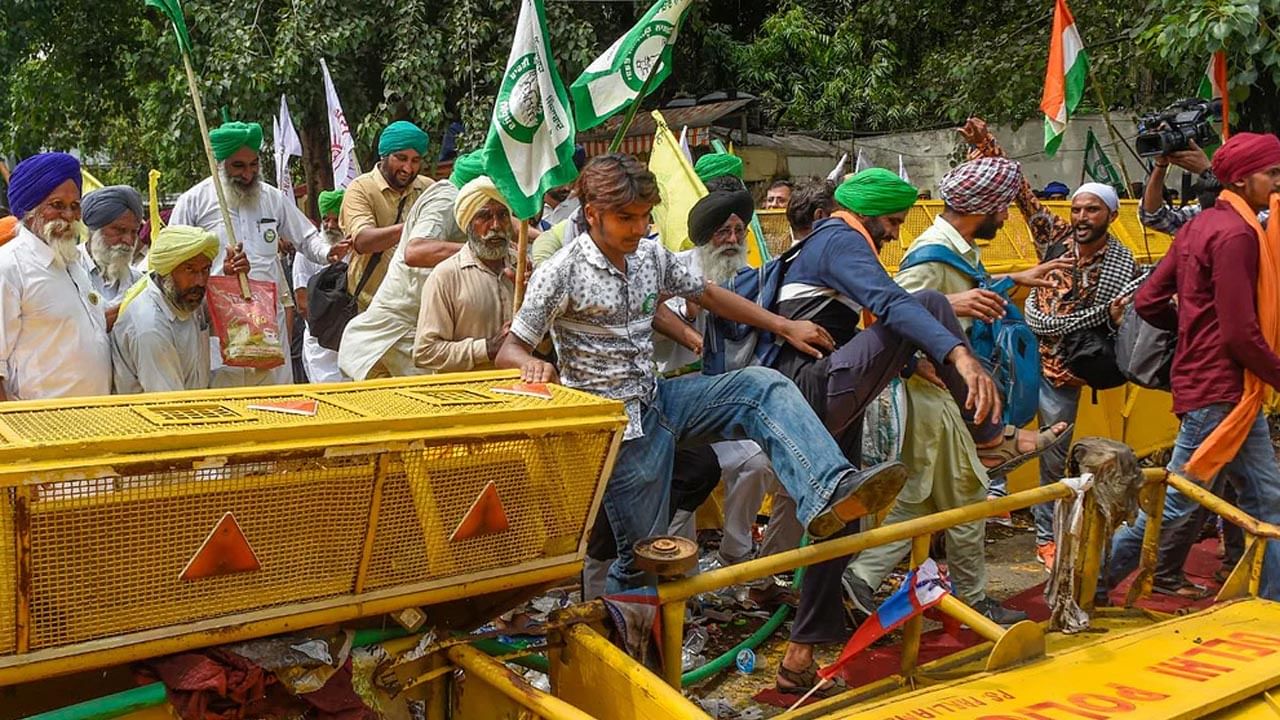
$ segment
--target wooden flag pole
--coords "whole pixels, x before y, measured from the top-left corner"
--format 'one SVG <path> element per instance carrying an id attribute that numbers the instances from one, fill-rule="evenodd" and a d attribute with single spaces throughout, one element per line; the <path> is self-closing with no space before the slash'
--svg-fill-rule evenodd
<path id="1" fill-rule="evenodd" d="M 229 247 L 239 247 L 234 232 L 234 227 L 212 147 L 209 133 L 204 114 L 203 106 L 196 79 L 187 52 L 181 50 L 181 54 L 202 140 L 209 166 L 227 236 Z M 247 276 L 244 272 L 238 274 L 242 296 L 246 300 L 250 300 L 252 296 Z"/>
<path id="2" fill-rule="evenodd" d="M 528 242 L 528 221 L 519 220 L 516 266 L 516 273 L 514 285 L 513 308 L 513 317 L 519 310 L 523 301 L 526 283 L 525 277 L 527 272 Z"/>
<path id="3" fill-rule="evenodd" d="M 1123 157 L 1120 153 L 1120 147 L 1124 144 L 1113 124 L 1109 110 L 1108 104 L 1103 93 L 1101 85 L 1091 67 L 1089 73 L 1090 84 L 1092 85 L 1103 115 L 1104 121 L 1113 142 L 1113 149 L 1120 163 L 1120 171 L 1125 184 L 1125 195 L 1131 197 L 1133 193 L 1132 186 Z"/>
<path id="4" fill-rule="evenodd" d="M 642 103 L 651 89 L 652 83 L 656 73 L 657 63 L 661 61 L 656 59 L 640 88 L 636 98 L 629 107 L 623 121 L 609 146 L 608 153 L 616 153 L 622 145 L 626 135 L 634 120 Z"/>

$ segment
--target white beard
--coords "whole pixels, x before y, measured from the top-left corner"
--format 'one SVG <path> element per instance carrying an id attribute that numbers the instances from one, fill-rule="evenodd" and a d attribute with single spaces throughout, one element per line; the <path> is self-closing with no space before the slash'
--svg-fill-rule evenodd
<path id="1" fill-rule="evenodd" d="M 255 209 L 259 207 L 262 183 L 260 175 L 256 178 L 252 185 L 246 188 L 228 176 L 223 165 L 219 165 L 219 174 L 228 205 L 236 210 L 247 209 Z"/>
<path id="2" fill-rule="evenodd" d="M 79 260 L 80 254 L 78 248 L 79 239 L 78 232 L 81 223 L 62 220 L 43 221 L 32 214 L 28 214 L 26 224 L 32 232 L 49 246 L 53 253 L 55 266 L 62 270 Z"/>
<path id="3" fill-rule="evenodd" d="M 697 248 L 704 278 L 722 286 L 742 268 L 747 266 L 745 249 L 742 245 L 730 246 L 717 246 L 712 243 L 708 243 Z"/>
<path id="4" fill-rule="evenodd" d="M 100 230 L 92 232 L 88 245 L 89 253 L 95 264 L 108 282 L 115 283 L 131 276 L 131 264 L 133 257 L 133 248 L 128 245 L 108 245 Z"/>
<path id="5" fill-rule="evenodd" d="M 495 260 L 508 256 L 510 242 L 508 236 L 501 234 L 492 234 L 483 238 L 469 233 L 469 244 L 476 257 L 482 260 Z"/>
<path id="6" fill-rule="evenodd" d="M 322 232 L 322 236 L 327 245 L 331 247 L 342 241 L 345 238 L 341 229 L 324 229 Z"/>

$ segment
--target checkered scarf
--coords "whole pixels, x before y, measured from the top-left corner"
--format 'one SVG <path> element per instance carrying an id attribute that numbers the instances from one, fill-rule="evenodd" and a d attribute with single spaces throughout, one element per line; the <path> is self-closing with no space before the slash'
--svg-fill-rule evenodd
<path id="1" fill-rule="evenodd" d="M 939 181 L 940 196 L 949 207 L 962 214 L 971 215 L 993 214 L 1007 209 L 1014 199 L 1020 187 L 1022 175 L 1019 163 L 1003 157 L 984 157 L 961 164 L 950 171 Z"/>
<path id="2" fill-rule="evenodd" d="M 1033 288 L 1025 304 L 1026 323 L 1037 336 L 1058 338 L 1077 331 L 1101 326 L 1108 322 L 1110 302 L 1114 299 L 1134 292 L 1143 277 L 1131 252 L 1112 236 L 1108 236 L 1107 247 L 1103 256 L 1100 270 L 1087 269 L 1082 273 L 1073 267 L 1070 283 L 1051 288 Z M 1098 272 L 1096 281 L 1085 282 L 1083 276 Z"/>

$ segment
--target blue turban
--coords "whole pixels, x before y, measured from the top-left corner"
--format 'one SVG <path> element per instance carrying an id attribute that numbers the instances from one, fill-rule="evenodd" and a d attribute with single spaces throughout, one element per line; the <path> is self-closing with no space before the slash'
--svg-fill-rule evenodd
<path id="1" fill-rule="evenodd" d="M 380 157 L 385 157 L 401 150 L 412 149 L 425 156 L 428 146 L 429 135 L 411 122 L 401 120 L 390 124 L 383 130 L 379 140 L 378 153 Z"/>
<path id="2" fill-rule="evenodd" d="M 10 177 L 7 198 L 11 214 L 21 219 L 42 202 L 59 186 L 68 180 L 73 180 L 78 190 L 82 189 L 82 178 L 79 160 L 68 154 L 59 152 L 51 152 L 34 155 L 17 164 Z"/>
<path id="3" fill-rule="evenodd" d="M 112 223 L 126 211 L 132 211 L 139 224 L 144 220 L 142 197 L 136 189 L 127 185 L 116 185 L 102 188 L 84 195 L 82 206 L 82 220 L 90 230 L 98 230 Z"/>

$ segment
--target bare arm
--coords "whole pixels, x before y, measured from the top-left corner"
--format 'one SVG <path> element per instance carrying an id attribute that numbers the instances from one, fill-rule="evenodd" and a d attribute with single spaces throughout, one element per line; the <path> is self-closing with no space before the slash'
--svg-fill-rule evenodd
<path id="1" fill-rule="evenodd" d="M 397 244 L 403 229 L 403 223 L 380 228 L 367 227 L 359 231 L 353 239 L 353 247 L 358 254 L 372 254 L 378 252 L 384 252 Z"/>
<path id="2" fill-rule="evenodd" d="M 411 238 L 405 248 L 405 264 L 411 267 L 424 268 L 432 268 L 457 253 L 461 249 L 462 244 L 431 238 Z"/>
<path id="3" fill-rule="evenodd" d="M 687 349 L 699 355 L 702 351 L 702 337 L 692 326 L 680 319 L 681 318 L 664 303 L 659 305 L 653 320 L 653 329 L 666 336 Z"/>
<path id="4" fill-rule="evenodd" d="M 504 369 L 517 368 L 521 370 L 522 381 L 536 383 L 559 383 L 558 373 L 552 364 L 534 357 L 532 353 L 534 349 L 514 335 L 509 333 L 506 338 L 494 361 L 496 367 Z"/>
<path id="5" fill-rule="evenodd" d="M 1146 183 L 1142 199 L 1142 209 L 1148 213 L 1155 213 L 1164 205 L 1163 189 L 1169 163 L 1166 158 L 1162 165 L 1161 158 L 1157 158 L 1153 169 Z"/>
<path id="6" fill-rule="evenodd" d="M 770 332 L 785 339 L 798 350 L 814 357 L 823 357 L 823 351 L 834 350 L 834 340 L 825 329 L 809 321 L 794 321 L 772 313 L 746 298 L 713 284 L 708 284 L 698 300 L 707 311 L 731 321 L 742 323 Z"/>

